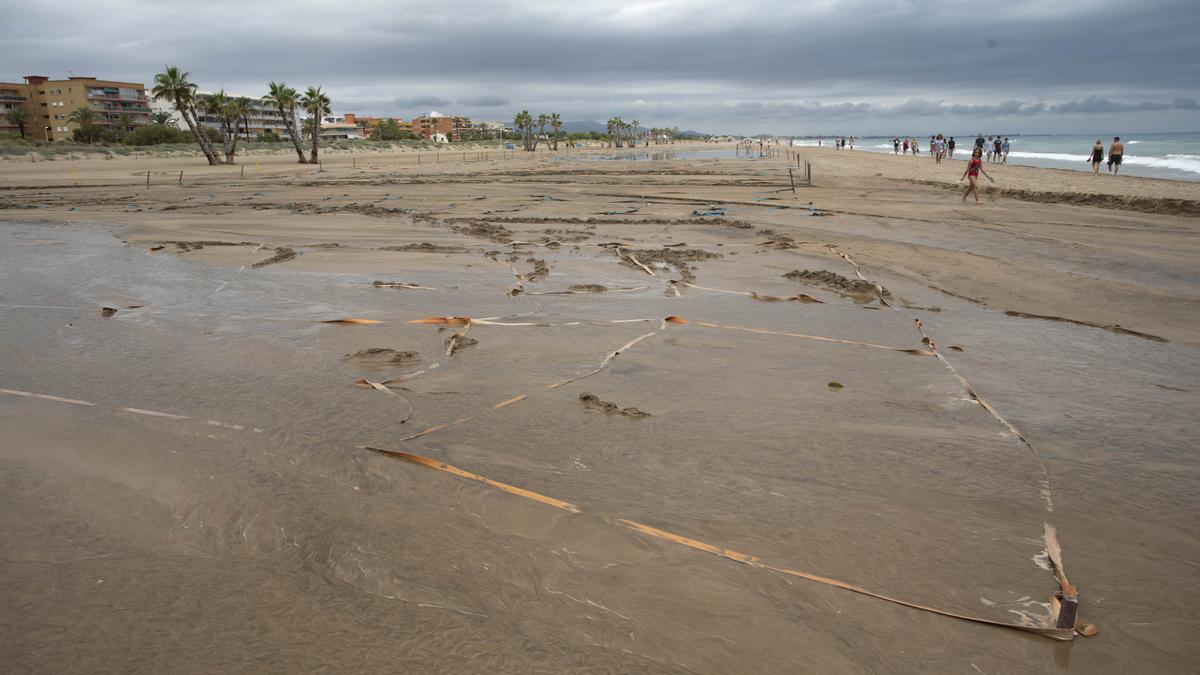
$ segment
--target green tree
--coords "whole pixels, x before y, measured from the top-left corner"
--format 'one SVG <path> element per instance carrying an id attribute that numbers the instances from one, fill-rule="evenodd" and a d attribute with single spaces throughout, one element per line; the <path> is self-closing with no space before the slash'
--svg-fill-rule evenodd
<path id="1" fill-rule="evenodd" d="M 311 124 L 312 141 L 310 163 L 317 163 L 322 116 L 331 112 L 331 99 L 318 87 L 310 87 L 305 92 L 300 101 L 301 106 L 308 113 Z"/>
<path id="2" fill-rule="evenodd" d="M 24 108 L 16 107 L 12 107 L 7 111 L 6 116 L 10 124 L 12 124 L 18 127 L 21 138 L 25 139 L 25 128 L 29 121 L 29 114 Z"/>
<path id="3" fill-rule="evenodd" d="M 97 126 L 99 118 L 95 111 L 86 106 L 81 106 L 70 113 L 67 118 L 67 122 L 76 124 L 81 133 L 76 135 L 77 138 L 87 139 L 87 142 L 93 143 L 99 138 L 99 134 L 92 129 Z"/>
<path id="4" fill-rule="evenodd" d="M 176 121 L 170 112 L 166 111 L 156 111 L 151 114 L 150 120 L 152 124 L 161 126 L 176 127 L 177 125 Z"/>
<path id="5" fill-rule="evenodd" d="M 156 100 L 166 100 L 171 102 L 183 118 L 210 165 L 216 165 L 224 163 L 213 149 L 203 126 L 198 123 L 196 107 L 196 86 L 188 80 L 188 73 L 182 71 L 176 66 L 165 66 L 165 72 L 156 75 L 152 94 Z"/>
<path id="6" fill-rule="evenodd" d="M 298 155 L 298 163 L 307 163 L 301 144 L 301 138 L 296 126 L 296 112 L 298 101 L 298 95 L 296 90 L 281 82 L 277 83 L 273 81 L 268 84 L 269 91 L 263 98 L 264 103 L 275 107 L 281 115 L 283 123 Z"/>
<path id="7" fill-rule="evenodd" d="M 128 133 L 132 130 L 135 125 L 133 118 L 127 113 L 121 113 L 118 117 L 116 124 L 117 128 L 119 131 L 119 136 L 123 138 Z"/>

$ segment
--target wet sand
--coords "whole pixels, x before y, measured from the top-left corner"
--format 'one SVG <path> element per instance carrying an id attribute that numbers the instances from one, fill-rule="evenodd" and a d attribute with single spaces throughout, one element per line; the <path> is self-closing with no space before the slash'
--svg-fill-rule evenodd
<path id="1" fill-rule="evenodd" d="M 1198 499 L 1193 437 L 1200 363 L 1200 185 L 1019 167 L 988 167 L 998 181 L 981 206 L 963 205 L 952 191 L 963 164 L 804 148 L 816 185 L 784 191 L 791 158 L 603 161 L 593 153 L 414 155 L 332 156 L 322 171 L 266 157 L 245 170 L 171 159 L 0 163 L 0 446 L 5 624 L 1 655 L 18 672 L 158 671 L 681 672 L 1186 672 L 1198 660 Z M 1083 619 L 1101 627 L 1100 636 L 1069 643 L 925 613 L 648 536 L 621 522 L 632 521 L 761 558 L 766 565 L 833 577 L 892 597 L 1000 622 L 1044 619 L 1056 582 L 1044 558 L 1043 523 L 1056 525 Z M 568 511 L 460 476 L 364 450 L 361 445 L 416 454 L 574 506 Z M 1032 449 L 970 396 L 955 372 L 1032 444 Z M 467 326 L 408 322 L 446 316 L 492 319 Z M 381 323 L 322 324 L 345 317 Z"/>

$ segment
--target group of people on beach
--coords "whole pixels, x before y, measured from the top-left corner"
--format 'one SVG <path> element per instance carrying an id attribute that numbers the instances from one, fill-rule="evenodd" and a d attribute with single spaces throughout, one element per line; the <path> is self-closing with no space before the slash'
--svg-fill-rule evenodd
<path id="1" fill-rule="evenodd" d="M 952 158 L 956 145 L 955 139 L 951 137 L 947 138 L 940 133 L 930 137 L 929 146 L 929 156 L 937 163 L 948 157 Z M 915 156 L 920 154 L 919 141 L 915 138 L 905 138 L 893 137 L 893 144 L 894 154 L 898 155 L 902 153 L 906 155 L 910 152 Z"/>
<path id="2" fill-rule="evenodd" d="M 835 147 L 839 150 L 845 150 L 848 145 L 849 150 L 853 151 L 856 138 L 852 136 L 848 137 L 842 137 L 840 136 L 835 138 Z"/>
<path id="3" fill-rule="evenodd" d="M 1123 158 L 1123 143 L 1119 136 L 1113 138 L 1111 145 L 1109 145 L 1107 166 L 1110 173 L 1114 175 L 1118 174 Z M 1098 174 L 1100 165 L 1104 161 L 1105 149 L 1101 140 L 1097 139 L 1093 147 L 1088 160 L 1091 162 L 1094 174 Z"/>
<path id="4" fill-rule="evenodd" d="M 1006 164 L 1011 145 L 1008 137 L 994 136 L 990 135 L 985 139 L 981 131 L 975 139 L 975 147 L 982 150 L 987 162 Z"/>

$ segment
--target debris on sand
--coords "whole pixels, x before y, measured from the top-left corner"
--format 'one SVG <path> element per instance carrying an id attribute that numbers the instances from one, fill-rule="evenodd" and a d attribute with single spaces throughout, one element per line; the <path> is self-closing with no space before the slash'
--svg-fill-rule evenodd
<path id="1" fill-rule="evenodd" d="M 529 257 L 525 262 L 534 264 L 534 271 L 526 276 L 526 280 L 532 283 L 536 283 L 550 274 L 550 270 L 545 260 Z"/>
<path id="2" fill-rule="evenodd" d="M 167 241 L 162 243 L 167 244 L 174 244 L 179 251 L 184 253 L 203 249 L 207 246 L 255 246 L 260 245 L 256 242 L 251 242 L 245 241 L 239 242 L 235 242 L 208 240 L 200 240 L 198 241 Z"/>
<path id="3" fill-rule="evenodd" d="M 766 240 L 757 245 L 780 250 L 792 249 L 800 247 L 794 238 L 788 235 L 777 232 L 769 228 L 763 228 L 756 231 L 757 234 L 769 238 Z"/>
<path id="4" fill-rule="evenodd" d="M 651 265 L 655 264 L 676 270 L 684 281 L 690 282 L 695 280 L 694 269 L 689 263 L 697 261 L 721 258 L 721 255 L 700 249 L 684 248 L 664 248 L 660 249 L 633 249 L 624 251 L 627 255 L 621 256 L 622 264 L 637 269 L 644 269 L 629 257 L 632 256 L 645 265 Z"/>
<path id="5" fill-rule="evenodd" d="M 794 270 L 783 275 L 787 279 L 806 284 L 819 286 L 852 298 L 857 302 L 864 303 L 869 302 L 875 298 L 877 290 L 874 284 L 866 281 L 850 279 L 837 273 L 825 270 Z M 882 294 L 890 298 L 890 291 L 883 289 Z"/>
<path id="6" fill-rule="evenodd" d="M 371 285 L 377 288 L 391 288 L 413 290 L 438 290 L 431 287 L 427 287 L 413 283 L 392 282 L 376 280 Z"/>
<path id="7" fill-rule="evenodd" d="M 1058 316 L 1034 314 L 1011 310 L 1005 312 L 1005 316 L 1063 322 L 1103 329 L 1114 333 L 1139 337 L 1145 339 L 1158 342 L 1168 342 L 1165 338 L 1159 336 L 1125 328 L 1117 324 L 1104 324 L 1086 321 L 1082 321 Z"/>
<path id="8" fill-rule="evenodd" d="M 400 364 L 410 362 L 419 359 L 419 352 L 412 350 L 399 350 L 382 347 L 374 347 L 347 354 L 344 358 L 348 360 L 352 359 L 380 364 Z"/>
<path id="9" fill-rule="evenodd" d="M 455 333 L 447 338 L 444 343 L 446 348 L 445 355 L 448 357 L 461 350 L 474 345 L 479 344 L 477 340 L 467 336 L 463 333 Z"/>
<path id="10" fill-rule="evenodd" d="M 384 251 L 425 252 L 461 252 L 467 249 L 461 246 L 440 245 L 427 242 L 421 242 L 402 245 L 390 245 L 379 247 L 375 250 Z"/>
<path id="11" fill-rule="evenodd" d="M 115 308 L 106 306 L 101 308 L 101 315 L 106 318 L 110 317 L 116 314 L 118 310 Z"/>
<path id="12" fill-rule="evenodd" d="M 498 243 L 511 243 L 514 239 L 512 231 L 499 224 L 480 220 L 468 220 L 465 224 L 452 227 L 453 231 L 465 235 L 497 242 Z"/>
<path id="13" fill-rule="evenodd" d="M 593 394 L 584 392 L 579 395 L 579 399 L 584 406 L 589 409 L 599 410 L 609 415 L 620 415 L 628 417 L 639 418 L 649 417 L 651 415 L 634 407 L 621 408 L 613 403 L 601 400 Z"/>
<path id="14" fill-rule="evenodd" d="M 581 293 L 600 293 L 605 292 L 609 289 L 605 286 L 600 284 L 575 284 L 568 287 L 568 290 Z"/>
<path id="15" fill-rule="evenodd" d="M 840 390 L 844 388 L 844 385 L 836 381 L 832 381 L 827 384 L 828 388 L 835 390 Z"/>
<path id="16" fill-rule="evenodd" d="M 258 268 L 278 263 L 282 263 L 293 259 L 297 257 L 297 253 L 290 247 L 279 247 L 275 249 L 275 254 L 269 258 L 255 263 L 251 267 Z"/>

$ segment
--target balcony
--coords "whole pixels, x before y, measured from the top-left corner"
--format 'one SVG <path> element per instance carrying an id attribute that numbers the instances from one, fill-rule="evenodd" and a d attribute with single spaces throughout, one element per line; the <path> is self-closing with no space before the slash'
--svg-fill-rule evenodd
<path id="1" fill-rule="evenodd" d="M 87 97 L 88 100 L 99 101 L 126 102 L 134 102 L 148 104 L 148 99 L 146 96 L 128 97 L 123 97 L 119 95 L 99 95 L 89 94 Z"/>

